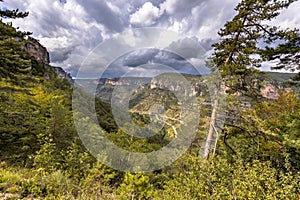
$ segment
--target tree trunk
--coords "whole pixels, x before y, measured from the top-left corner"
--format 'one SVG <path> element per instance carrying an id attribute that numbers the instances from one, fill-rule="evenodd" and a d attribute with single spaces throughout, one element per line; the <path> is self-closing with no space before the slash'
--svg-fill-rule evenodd
<path id="1" fill-rule="evenodd" d="M 212 112 L 211 117 L 208 134 L 207 137 L 204 148 L 203 155 L 202 157 L 207 160 L 208 159 L 211 148 L 212 142 L 214 138 L 214 134 L 216 125 L 217 117 L 217 113 L 219 105 L 218 96 L 219 92 L 219 88 L 217 85 L 216 88 L 214 90 L 214 97 L 212 105 Z"/>

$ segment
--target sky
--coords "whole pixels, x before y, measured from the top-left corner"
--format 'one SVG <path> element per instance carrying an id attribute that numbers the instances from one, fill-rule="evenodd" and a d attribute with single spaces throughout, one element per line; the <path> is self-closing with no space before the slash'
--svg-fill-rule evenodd
<path id="1" fill-rule="evenodd" d="M 172 31 L 184 36 L 169 41 L 166 45 L 167 49 L 182 53 L 187 62 L 182 63 L 182 57 L 175 58 L 174 54 L 156 50 L 151 48 L 147 50 L 140 48 L 132 49 L 129 48 L 127 52 L 123 50 L 122 60 L 118 54 L 114 60 L 100 64 L 98 63 L 97 67 L 104 67 L 99 65 L 111 63 L 111 73 L 117 76 L 120 68 L 131 69 L 145 63 L 145 58 L 152 62 L 158 60 L 169 59 L 169 55 L 173 60 L 171 65 L 179 64 L 184 66 L 190 63 L 196 67 L 200 67 L 204 65 L 204 58 L 210 55 L 212 51 L 211 44 L 218 40 L 217 31 L 223 27 L 224 23 L 232 18 L 235 14 L 234 7 L 238 4 L 239 0 L 122 0 L 44 0 L 40 1 L 26 0 L 5 0 L 5 2 L 0 3 L 0 7 L 12 9 L 18 8 L 22 11 L 29 11 L 29 16 L 24 19 L 19 19 L 13 20 L 13 25 L 23 30 L 32 32 L 34 37 L 39 40 L 41 44 L 47 48 L 50 54 L 51 65 L 60 66 L 75 76 L 80 67 L 84 68 L 83 63 L 91 55 L 91 51 L 95 51 L 103 42 L 108 41 L 117 36 L 136 28 L 157 27 L 163 30 Z M 284 28 L 292 27 L 300 28 L 300 16 L 298 13 L 300 9 L 300 3 L 298 0 L 287 9 L 283 11 L 281 15 L 271 22 Z M 267 71 L 270 64 L 266 64 L 263 69 Z M 162 64 L 170 65 L 170 61 Z M 117 43 L 115 50 L 121 44 Z M 119 48 L 127 49 L 123 46 Z"/>

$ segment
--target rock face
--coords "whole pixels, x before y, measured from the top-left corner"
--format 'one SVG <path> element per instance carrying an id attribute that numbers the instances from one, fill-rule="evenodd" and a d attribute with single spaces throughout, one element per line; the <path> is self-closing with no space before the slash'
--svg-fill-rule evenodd
<path id="1" fill-rule="evenodd" d="M 70 74 L 65 71 L 60 67 L 53 67 L 53 68 L 56 73 L 60 78 L 65 79 L 70 83 L 73 83 L 73 80 Z"/>
<path id="2" fill-rule="evenodd" d="M 37 60 L 43 64 L 48 65 L 49 65 L 50 61 L 49 54 L 46 48 L 39 43 L 38 40 L 35 39 L 31 37 L 28 37 L 27 41 L 29 42 L 27 43 L 26 43 L 24 47 L 27 52 L 28 52 L 30 56 L 33 56 Z"/>
<path id="3" fill-rule="evenodd" d="M 279 91 L 281 90 L 282 91 L 289 92 L 287 91 L 292 91 L 292 88 L 286 87 L 283 86 L 278 84 L 279 83 L 274 84 L 276 83 L 266 83 L 264 87 L 262 88 L 261 89 L 261 93 L 263 96 L 264 97 L 268 99 L 272 99 L 274 100 L 278 99 L 279 95 Z"/>
<path id="4" fill-rule="evenodd" d="M 200 91 L 200 87 L 203 87 L 203 85 L 200 80 L 198 82 L 194 83 L 192 83 L 186 80 L 185 82 L 182 82 L 175 77 L 174 78 L 170 77 L 165 78 L 164 76 L 156 78 L 155 79 L 151 81 L 150 89 L 166 89 L 172 92 L 180 92 L 185 94 L 185 96 L 192 97 L 197 95 L 198 91 Z M 191 87 L 191 88 L 189 87 L 190 85 Z"/>
<path id="5" fill-rule="evenodd" d="M 44 77 L 48 79 L 53 76 L 48 72 L 52 71 L 56 72 L 57 75 L 62 78 L 67 80 L 68 82 L 73 83 L 73 81 L 71 75 L 65 71 L 60 67 L 54 67 L 50 65 L 50 62 L 49 53 L 46 48 L 39 43 L 39 41 L 31 37 L 28 37 L 27 41 L 28 41 L 24 46 L 24 48 L 28 53 L 31 56 L 41 63 L 48 73 L 45 73 Z"/>
<path id="6" fill-rule="evenodd" d="M 178 79 L 177 75 L 170 73 L 166 73 L 153 78 L 145 77 L 131 77 L 115 78 L 105 79 L 103 78 L 99 80 L 97 89 L 96 93 L 99 98 L 106 102 L 111 102 L 111 97 L 113 92 L 116 87 L 128 86 L 132 86 L 137 88 L 138 93 L 142 91 L 144 92 L 148 91 L 148 92 L 156 90 L 158 91 L 160 90 L 162 94 L 164 90 L 172 93 L 183 94 L 187 97 L 192 97 L 202 95 L 206 92 L 203 91 L 206 90 L 206 85 L 200 80 L 201 76 L 186 75 L 186 80 Z"/>
<path id="7" fill-rule="evenodd" d="M 105 79 L 101 79 L 99 82 L 99 86 L 113 87 L 120 86 L 131 85 L 135 85 L 142 88 L 149 86 L 151 90 L 152 89 L 166 89 L 173 92 L 177 92 L 179 91 L 186 92 L 186 88 L 183 87 L 186 86 L 186 83 L 182 83 L 176 76 L 172 77 L 172 74 L 164 74 L 159 76 L 152 79 L 153 78 L 143 77 L 129 77 L 120 79 L 120 78 Z M 191 82 L 190 82 L 186 80 L 192 87 L 189 92 L 187 95 L 190 97 L 195 96 L 203 85 L 200 80 L 200 75 L 197 79 L 197 76 L 192 76 L 195 77 L 197 81 Z"/>

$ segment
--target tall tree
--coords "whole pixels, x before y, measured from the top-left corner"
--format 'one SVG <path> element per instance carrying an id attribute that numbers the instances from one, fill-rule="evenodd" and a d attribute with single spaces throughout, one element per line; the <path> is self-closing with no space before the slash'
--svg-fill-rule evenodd
<path id="1" fill-rule="evenodd" d="M 211 59 L 213 63 L 213 69 L 221 73 L 223 84 L 229 94 L 234 94 L 237 96 L 247 98 L 249 102 L 252 100 L 257 101 L 261 96 L 259 88 L 257 84 L 260 77 L 261 73 L 258 69 L 261 65 L 263 61 L 269 61 L 278 58 L 283 58 L 279 64 L 286 66 L 288 64 L 292 65 L 300 61 L 296 59 L 300 56 L 293 54 L 299 50 L 299 33 L 297 29 L 291 30 L 289 29 L 283 30 L 276 26 L 269 25 L 268 22 L 277 17 L 282 9 L 286 8 L 296 0 L 242 0 L 235 9 L 237 13 L 233 19 L 225 24 L 225 26 L 218 33 L 221 38 L 220 42 L 213 45 L 215 52 Z M 219 106 L 217 98 L 213 103 L 212 117 L 208 135 L 205 146 L 203 158 L 207 159 L 209 154 L 210 146 L 209 141 L 211 141 L 215 132 L 217 111 Z M 238 104 L 230 104 L 231 108 L 227 109 L 231 114 L 236 112 Z M 220 91 L 222 86 L 216 88 L 215 92 L 217 97 Z M 275 48 L 271 47 L 275 45 L 281 43 Z"/>
<path id="2" fill-rule="evenodd" d="M 11 23 L 4 23 L 2 18 L 22 18 L 27 16 L 29 12 L 21 12 L 17 9 L 18 10 L 0 10 L 0 78 L 8 78 L 17 83 L 18 82 L 17 78 L 17 74 L 21 74 L 25 72 L 28 72 L 31 66 L 30 60 L 22 47 L 27 42 L 23 38 L 31 33 L 19 31 L 14 28 Z M 1 3 L 4 0 L 0 0 Z"/>

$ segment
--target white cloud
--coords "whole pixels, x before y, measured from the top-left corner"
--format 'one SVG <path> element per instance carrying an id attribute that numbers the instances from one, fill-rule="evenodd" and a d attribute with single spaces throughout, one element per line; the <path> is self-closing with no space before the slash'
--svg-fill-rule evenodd
<path id="1" fill-rule="evenodd" d="M 142 7 L 133 14 L 130 17 L 130 23 L 137 25 L 143 25 L 148 26 L 154 24 L 155 22 L 161 15 L 160 9 L 156 7 L 150 2 L 146 2 Z"/>

